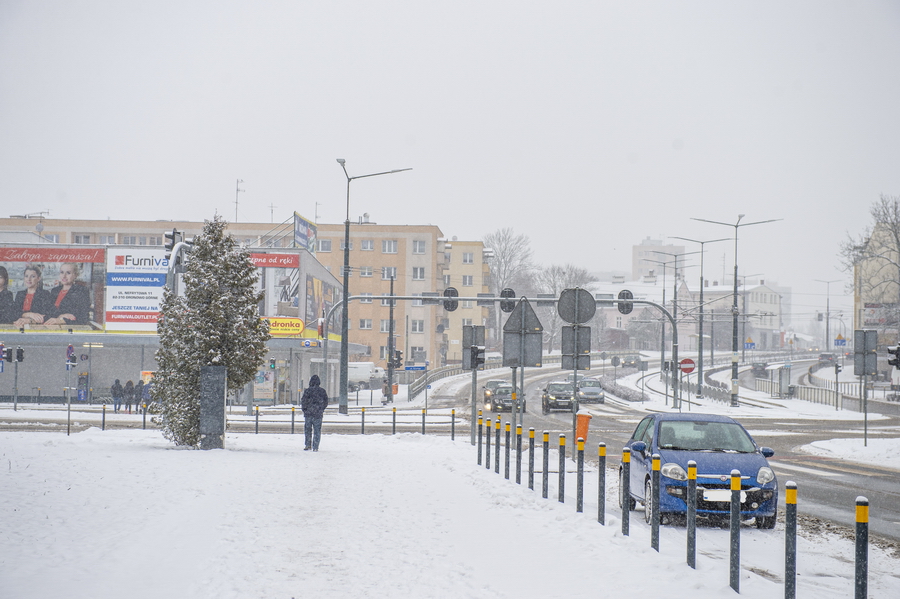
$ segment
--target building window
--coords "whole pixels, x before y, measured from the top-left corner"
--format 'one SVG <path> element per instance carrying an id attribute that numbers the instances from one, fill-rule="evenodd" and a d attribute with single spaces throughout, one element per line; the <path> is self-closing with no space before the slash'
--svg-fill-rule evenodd
<path id="1" fill-rule="evenodd" d="M 461 307 L 464 309 L 469 309 L 473 307 L 474 303 L 472 300 L 463 300 L 461 303 Z"/>
<path id="2" fill-rule="evenodd" d="M 73 244 L 91 244 L 91 236 L 88 234 L 75 234 Z"/>
<path id="3" fill-rule="evenodd" d="M 151 236 L 147 238 L 147 245 L 156 246 L 163 245 L 162 240 L 162 238 L 157 236 Z"/>
<path id="4" fill-rule="evenodd" d="M 391 306 L 394 300 L 388 299 L 381 299 L 381 305 L 384 306 Z"/>
<path id="5" fill-rule="evenodd" d="M 373 294 L 371 293 L 366 293 L 365 292 L 358 294 L 361 296 L 367 296 L 361 299 L 360 298 L 360 303 L 372 303 L 373 300 L 371 298 Z"/>
<path id="6" fill-rule="evenodd" d="M 443 277 L 443 284 L 445 288 L 449 287 L 451 282 L 451 276 L 448 274 L 444 274 Z"/>
<path id="7" fill-rule="evenodd" d="M 343 251 L 345 249 L 345 245 L 344 240 L 341 240 L 340 245 L 340 249 Z M 353 243 L 351 239 L 349 246 L 349 248 L 352 252 L 353 248 Z"/>
<path id="8" fill-rule="evenodd" d="M 424 304 L 422 299 L 416 299 L 412 301 L 412 306 L 423 306 Z M 422 294 L 415 294 L 415 293 L 412 295 L 416 296 L 420 296 Z"/>
<path id="9" fill-rule="evenodd" d="M 411 360 L 418 363 L 424 363 L 427 359 L 427 354 L 425 348 L 420 346 L 410 346 L 410 356 Z"/>
<path id="10" fill-rule="evenodd" d="M 464 252 L 462 255 L 463 261 L 462 259 L 463 264 L 473 264 L 474 262 L 474 253 L 470 252 Z"/>
<path id="11" fill-rule="evenodd" d="M 379 355 L 381 360 L 383 360 L 387 359 L 388 353 L 388 348 L 385 346 L 380 346 L 380 350 Z"/>
<path id="12" fill-rule="evenodd" d="M 413 249 L 412 254 L 426 254 L 426 242 L 423 240 L 413 240 Z"/>
<path id="13" fill-rule="evenodd" d="M 382 253 L 389 254 L 394 254 L 398 253 L 398 244 L 397 240 L 382 240 Z"/>
<path id="14" fill-rule="evenodd" d="M 391 321 L 390 319 L 381 319 L 380 324 L 380 332 L 383 333 L 390 333 L 390 329 Z"/>
<path id="15" fill-rule="evenodd" d="M 619 315 L 619 317 L 616 317 L 616 328 L 622 329 L 622 319 Z"/>
<path id="16" fill-rule="evenodd" d="M 413 319 L 411 322 L 411 333 L 424 333 L 425 331 L 424 326 L 425 328 L 425 320 L 421 320 Z"/>
<path id="17" fill-rule="evenodd" d="M 469 286 L 473 286 L 473 275 L 463 275 L 462 278 L 462 286 L 466 287 Z"/>
<path id="18" fill-rule="evenodd" d="M 100 235 L 99 237 L 101 245 L 116 245 L 116 235 Z M 122 243 L 126 245 L 136 245 L 135 237 L 126 237 L 128 236 L 122 238 Z"/>
<path id="19" fill-rule="evenodd" d="M 317 252 L 331 252 L 331 239 L 319 239 L 317 243 L 318 243 Z"/>
<path id="20" fill-rule="evenodd" d="M 418 281 L 425 280 L 425 267 L 412 267 L 412 279 Z"/>
<path id="21" fill-rule="evenodd" d="M 472 326 L 473 320 L 474 319 L 469 318 L 466 318 L 462 319 L 462 325 L 465 326 Z"/>
<path id="22" fill-rule="evenodd" d="M 360 268 L 359 266 L 360 273 L 360 277 L 372 277 L 373 275 L 373 270 L 371 266 L 361 266 Z"/>
<path id="23" fill-rule="evenodd" d="M 374 251 L 374 240 L 370 239 L 362 239 L 361 242 L 361 251 Z"/>
<path id="24" fill-rule="evenodd" d="M 43 235 L 44 240 L 51 243 L 59 243 L 59 234 L 47 234 Z"/>
<path id="25" fill-rule="evenodd" d="M 396 279 L 396 275 L 397 267 L 382 267 L 382 279 L 385 280 Z"/>
<path id="26" fill-rule="evenodd" d="M 359 322 L 359 329 L 364 330 L 371 330 L 372 328 L 372 319 L 360 319 Z"/>

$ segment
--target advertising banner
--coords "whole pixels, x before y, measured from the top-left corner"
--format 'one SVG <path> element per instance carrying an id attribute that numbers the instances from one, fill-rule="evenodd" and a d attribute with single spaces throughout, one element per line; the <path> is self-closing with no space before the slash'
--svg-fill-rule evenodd
<path id="1" fill-rule="evenodd" d="M 165 257 L 165 250 L 161 247 L 147 248 L 121 247 L 113 246 L 107 249 L 106 278 L 106 310 L 105 314 L 106 330 L 116 331 L 142 332 L 155 334 L 168 268 L 168 261 Z"/>
<path id="2" fill-rule="evenodd" d="M 73 329 L 81 331 L 102 330 L 105 322 L 104 300 L 105 270 L 105 248 L 44 246 L 24 247 L 0 246 L 0 329 L 48 331 Z"/>
<path id="3" fill-rule="evenodd" d="M 254 381 L 253 387 L 254 399 L 258 400 L 265 399 L 274 399 L 275 372 L 271 370 L 265 370 L 263 371 L 258 371 Z"/>

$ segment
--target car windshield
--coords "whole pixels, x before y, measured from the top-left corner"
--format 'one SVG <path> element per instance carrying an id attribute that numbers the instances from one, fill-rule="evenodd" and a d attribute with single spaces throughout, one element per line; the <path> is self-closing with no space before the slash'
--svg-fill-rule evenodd
<path id="1" fill-rule="evenodd" d="M 498 386 L 502 384 L 502 381 L 488 381 L 485 385 L 486 389 L 492 390 L 496 389 Z"/>
<path id="2" fill-rule="evenodd" d="M 571 383 L 551 383 L 548 387 L 548 393 L 558 395 L 567 394 L 571 395 L 573 388 Z"/>
<path id="3" fill-rule="evenodd" d="M 580 388 L 600 388 L 601 386 L 600 382 L 595 380 L 591 380 L 587 379 L 580 382 Z"/>
<path id="4" fill-rule="evenodd" d="M 508 387 L 497 387 L 494 391 L 494 395 L 499 396 L 512 396 L 512 386 Z"/>
<path id="5" fill-rule="evenodd" d="M 752 440 L 744 429 L 736 423 L 695 421 L 665 421 L 659 424 L 658 444 L 660 449 L 692 451 L 712 451 L 746 453 L 756 452 L 756 448 Z"/>

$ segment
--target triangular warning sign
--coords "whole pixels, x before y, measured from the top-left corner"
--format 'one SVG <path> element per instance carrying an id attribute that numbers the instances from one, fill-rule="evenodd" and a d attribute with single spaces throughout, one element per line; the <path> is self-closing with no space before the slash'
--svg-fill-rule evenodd
<path id="1" fill-rule="evenodd" d="M 526 333 L 543 332 L 543 327 L 528 300 L 523 297 L 516 305 L 503 327 L 503 331 L 509 333 Z"/>

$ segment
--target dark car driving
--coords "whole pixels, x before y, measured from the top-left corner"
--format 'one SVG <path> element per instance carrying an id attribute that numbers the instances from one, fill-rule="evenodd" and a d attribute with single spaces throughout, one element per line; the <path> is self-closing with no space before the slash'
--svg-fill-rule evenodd
<path id="1" fill-rule="evenodd" d="M 661 460 L 659 498 L 661 523 L 670 520 L 674 516 L 687 514 L 687 477 L 688 461 L 693 460 L 697 465 L 697 518 L 727 518 L 730 513 L 730 473 L 735 469 L 741 472 L 741 516 L 745 519 L 755 518 L 756 527 L 768 529 L 774 528 L 777 510 L 777 480 L 766 459 L 775 454 L 772 449 L 758 446 L 749 434 L 740 424 L 729 417 L 709 414 L 673 414 L 651 414 L 640 421 L 627 445 L 631 450 L 630 480 L 624 485 L 623 470 L 619 471 L 620 505 L 626 501 L 630 510 L 639 502 L 645 505 L 645 520 L 650 521 L 653 492 L 651 480 L 653 454 L 660 454 Z"/>
<path id="2" fill-rule="evenodd" d="M 542 398 L 542 412 L 547 415 L 553 410 L 564 410 L 571 411 L 573 404 L 573 383 L 569 382 L 549 382 L 543 391 Z"/>

